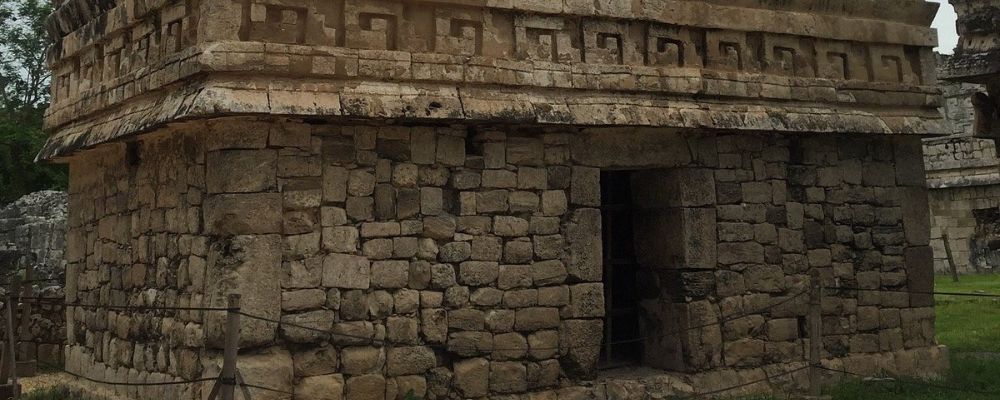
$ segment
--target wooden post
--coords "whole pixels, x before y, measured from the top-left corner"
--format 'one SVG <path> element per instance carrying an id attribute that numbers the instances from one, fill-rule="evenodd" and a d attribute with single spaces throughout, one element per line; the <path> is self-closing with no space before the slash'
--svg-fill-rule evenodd
<path id="1" fill-rule="evenodd" d="M 23 343 L 31 340 L 29 330 L 31 318 L 31 312 L 32 306 L 30 301 L 22 301 L 20 305 L 20 321 L 18 325 L 17 331 L 19 343 L 18 350 L 22 352 L 20 363 L 18 365 L 19 371 L 18 376 L 28 377 L 33 376 L 37 373 L 37 359 L 34 344 L 28 343 Z M 32 289 L 33 269 L 34 263 L 28 263 L 25 267 L 25 281 L 28 283 L 21 285 L 21 298 L 27 298 L 33 296 Z"/>
<path id="2" fill-rule="evenodd" d="M 239 311 L 241 304 L 241 296 L 238 294 L 230 294 L 228 298 L 228 306 L 225 335 L 225 340 L 224 357 L 222 371 L 220 378 L 222 384 L 221 391 L 222 400 L 234 400 L 237 378 L 237 372 L 236 363 L 238 354 L 240 334 L 240 315 Z"/>
<path id="3" fill-rule="evenodd" d="M 810 396 L 817 397 L 821 396 L 821 363 L 822 341 L 822 285 L 819 270 L 813 269 L 811 277 L 809 308 L 809 325 L 810 343 L 809 362 L 810 366 L 809 371 L 809 392 Z"/>
<path id="4" fill-rule="evenodd" d="M 953 282 L 959 282 L 959 276 L 956 265 L 954 261 L 950 244 L 950 240 L 947 232 L 944 232 L 942 236 L 943 241 L 946 254 L 952 277 Z"/>
<path id="5" fill-rule="evenodd" d="M 13 323 L 15 302 L 15 294 L 20 288 L 20 278 L 14 275 L 12 285 L 12 290 L 8 292 L 6 297 L 5 318 L 5 325 L 8 340 L 5 352 L 7 355 L 5 358 L 5 366 L 9 374 L 9 380 L 14 399 L 19 398 L 19 392 L 17 371 L 16 364 L 16 334 Z"/>

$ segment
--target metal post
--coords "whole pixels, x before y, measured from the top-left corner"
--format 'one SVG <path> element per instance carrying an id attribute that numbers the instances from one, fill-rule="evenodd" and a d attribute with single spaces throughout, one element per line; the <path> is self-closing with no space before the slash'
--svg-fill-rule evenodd
<path id="1" fill-rule="evenodd" d="M 817 397 L 821 396 L 821 363 L 822 341 L 822 308 L 821 304 L 823 292 L 822 288 L 821 277 L 819 271 L 814 269 L 811 275 L 809 310 L 809 325 L 810 343 L 809 362 L 810 366 L 809 371 L 809 392 L 810 396 Z"/>
<path id="2" fill-rule="evenodd" d="M 238 294 L 230 294 L 228 297 L 228 306 L 225 335 L 225 343 L 223 365 L 220 380 L 222 384 L 221 391 L 222 400 L 234 400 L 235 391 L 237 380 L 237 372 L 236 363 L 238 354 L 240 333 L 240 315 L 239 311 L 241 303 L 241 296 Z"/>

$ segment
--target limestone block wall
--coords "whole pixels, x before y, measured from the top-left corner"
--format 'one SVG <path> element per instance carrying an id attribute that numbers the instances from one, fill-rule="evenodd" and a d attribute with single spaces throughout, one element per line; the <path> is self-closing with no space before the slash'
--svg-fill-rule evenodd
<path id="1" fill-rule="evenodd" d="M 930 291 L 932 280 L 926 194 L 919 138 L 697 133 L 660 129 L 591 129 L 530 127 L 354 125 L 283 119 L 223 118 L 173 125 L 130 142 L 104 145 L 71 158 L 67 301 L 115 305 L 224 306 L 227 293 L 241 293 L 246 313 L 330 331 L 330 335 L 243 318 L 239 367 L 248 382 L 290 392 L 301 398 L 396 399 L 411 391 L 428 399 L 497 397 L 531 392 L 563 398 L 588 398 L 599 392 L 592 379 L 610 380 L 597 370 L 606 313 L 602 245 L 601 170 L 630 170 L 638 216 L 633 238 L 644 278 L 642 307 L 644 364 L 660 372 L 628 383 L 638 391 L 650 384 L 667 393 L 720 388 L 804 364 L 806 297 L 810 270 L 818 268 L 827 287 Z M 106 380 L 157 381 L 217 376 L 224 313 L 179 311 L 129 312 L 77 307 L 68 311 L 67 367 L 74 372 Z M 828 362 L 870 372 L 882 369 L 907 374 L 940 369 L 944 360 L 934 341 L 932 298 L 901 293 L 829 290 L 824 301 L 824 345 Z M 208 384 L 118 390 L 132 398 L 201 398 Z M 787 305 L 769 310 L 768 305 L 785 300 Z"/>
<path id="2" fill-rule="evenodd" d="M 66 228 L 67 198 L 66 193 L 55 191 L 39 191 L 25 196 L 12 203 L 0 208 L 0 273 L 10 273 L 9 269 L 30 263 L 34 264 L 35 278 L 61 278 L 63 273 Z"/>
<path id="3" fill-rule="evenodd" d="M 21 324 L 24 307 L 19 307 L 14 315 L 15 321 L 15 328 L 18 332 L 18 361 L 36 360 L 40 366 L 52 368 L 60 366 L 63 362 L 66 333 L 66 309 L 62 304 L 64 292 L 60 286 L 52 286 L 40 287 L 36 285 L 31 292 L 30 297 L 48 299 L 41 301 L 33 300 L 31 306 L 26 327 L 22 329 Z M 6 341 L 8 337 L 4 329 L 0 334 L 0 340 Z M 5 300 L 0 300 L 0 306 L 5 306 Z"/>
<path id="4" fill-rule="evenodd" d="M 1000 220 L 1000 185 L 947 188 L 930 191 L 929 197 L 931 206 L 932 222 L 931 235 L 935 258 L 935 272 L 948 275 L 951 271 L 944 246 L 944 234 L 947 233 L 955 265 L 959 273 L 986 273 L 995 272 L 1000 265 L 1000 259 L 990 244 L 998 240 L 995 228 Z"/>

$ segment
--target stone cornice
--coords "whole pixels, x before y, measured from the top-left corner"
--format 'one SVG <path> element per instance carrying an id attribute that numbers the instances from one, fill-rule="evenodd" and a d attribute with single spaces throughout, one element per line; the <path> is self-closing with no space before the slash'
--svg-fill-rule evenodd
<path id="1" fill-rule="evenodd" d="M 762 131 L 800 133 L 919 134 L 944 131 L 943 121 L 932 111 L 919 115 L 874 109 L 867 111 L 821 105 L 809 106 L 784 105 L 764 101 L 752 104 L 718 100 L 697 100 L 645 95 L 619 97 L 612 93 L 576 93 L 510 90 L 495 88 L 469 88 L 435 84 L 411 85 L 362 81 L 335 82 L 297 79 L 249 79 L 244 75 L 199 80 L 171 88 L 162 94 L 145 94 L 121 106 L 65 127 L 52 136 L 38 159 L 53 159 L 67 156 L 80 149 L 150 130 L 171 122 L 234 115 L 271 115 L 351 121 L 379 120 L 415 123 L 454 123 L 595 126 L 639 126 L 687 129 Z"/>
<path id="2" fill-rule="evenodd" d="M 128 103 L 139 97 L 170 99 L 172 88 L 193 79 L 239 73 L 264 83 L 281 77 L 308 83 L 318 79 L 342 82 L 392 82 L 401 87 L 431 85 L 469 91 L 491 88 L 545 97 L 546 102 L 559 104 L 565 96 L 594 96 L 618 99 L 611 103 L 628 104 L 648 98 L 684 102 L 721 101 L 751 107 L 765 107 L 773 116 L 795 108 L 828 108 L 863 114 L 921 120 L 916 129 L 886 124 L 866 124 L 869 133 L 939 133 L 932 111 L 940 102 L 935 83 L 932 47 L 936 42 L 934 32 L 924 26 L 933 5 L 911 0 L 895 0 L 884 3 L 861 0 L 836 2 L 747 0 L 728 2 L 711 0 L 463 1 L 440 0 L 435 2 L 376 0 L 305 1 L 267 0 L 204 0 L 199 3 L 164 0 L 123 1 L 92 16 L 62 38 L 52 57 L 54 94 L 46 125 L 59 137 L 64 127 L 90 122 L 131 107 Z M 622 118 L 613 125 L 647 125 L 642 119 Z M 826 132 L 827 127 L 800 126 L 802 132 Z M 756 129 L 754 123 L 730 129 Z M 74 25 L 61 22 L 59 32 Z M 52 20 L 65 20 L 62 10 Z M 888 13 L 891 5 L 900 12 Z"/>

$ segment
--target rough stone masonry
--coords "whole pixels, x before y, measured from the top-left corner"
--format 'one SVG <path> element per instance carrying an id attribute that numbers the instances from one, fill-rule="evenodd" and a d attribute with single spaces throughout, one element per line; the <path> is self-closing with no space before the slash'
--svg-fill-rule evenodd
<path id="1" fill-rule="evenodd" d="M 294 393 L 296 399 L 401 399 L 411 392 L 421 398 L 574 399 L 641 398 L 712 391 L 805 366 L 808 276 L 817 270 L 825 286 L 823 344 L 826 365 L 867 374 L 933 375 L 946 368 L 946 351 L 935 343 L 933 298 L 905 293 L 932 289 L 933 267 L 921 137 L 944 132 L 932 50 L 937 38 L 929 26 L 937 5 L 915 0 L 746 0 L 456 1 L 111 0 L 64 2 L 52 16 L 53 103 L 46 120 L 52 135 L 39 157 L 71 166 L 66 301 L 115 305 L 224 306 L 228 293 L 241 293 L 246 313 L 329 331 L 332 335 L 243 318 L 239 367 L 248 383 Z M 217 376 L 221 358 L 224 313 L 183 311 L 129 312 L 76 307 L 67 311 L 67 369 L 107 381 L 162 382 Z M 128 398 L 201 399 L 212 384 L 114 388 Z M 774 382 L 795 388 L 805 374 L 792 374 Z M 289 398 L 273 392 L 254 392 L 255 399 Z M 772 390 L 762 383 L 732 393 Z"/>

